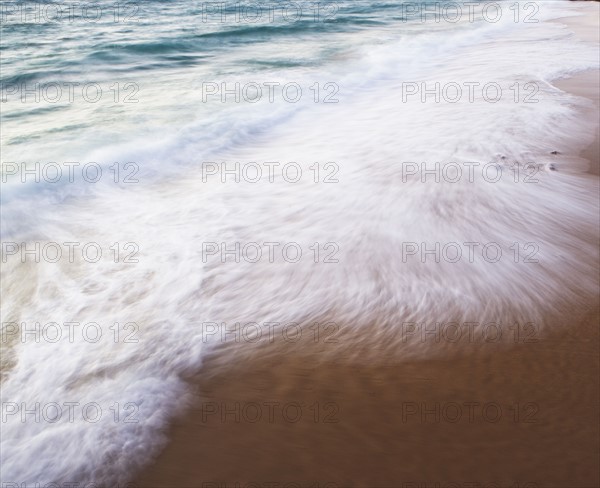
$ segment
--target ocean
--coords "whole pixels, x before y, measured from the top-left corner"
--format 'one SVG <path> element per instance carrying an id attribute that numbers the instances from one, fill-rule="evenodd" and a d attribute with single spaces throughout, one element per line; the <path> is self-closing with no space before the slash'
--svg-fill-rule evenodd
<path id="1" fill-rule="evenodd" d="M 323 355 L 366 362 L 381 353 L 414 359 L 447 355 L 451 342 L 430 342 L 415 332 L 414 324 L 438 321 L 485 324 L 535 324 L 541 334 L 546 314 L 585 303 L 597 294 L 597 185 L 584 177 L 588 163 L 577 157 L 578 147 L 593 140 L 593 127 L 582 115 L 590 102 L 556 88 L 554 81 L 600 66 L 598 45 L 580 40 L 557 19 L 574 15 L 569 1 L 423 2 L 353 0 L 330 2 L 200 2 L 184 0 L 116 3 L 102 0 L 87 7 L 63 2 L 3 2 L 1 6 L 2 289 L 2 470 L 2 483 L 93 483 L 99 486 L 124 485 L 151 463 L 168 441 L 167 426 L 190 406 L 188 378 L 206 373 L 202 366 L 208 355 L 220 355 L 233 365 L 240 357 L 278 353 L 278 344 L 342 338 L 323 343 Z"/>

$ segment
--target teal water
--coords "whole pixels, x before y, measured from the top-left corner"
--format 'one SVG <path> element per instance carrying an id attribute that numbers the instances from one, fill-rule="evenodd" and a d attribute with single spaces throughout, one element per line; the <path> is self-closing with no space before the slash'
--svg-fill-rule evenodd
<path id="1" fill-rule="evenodd" d="M 214 122 L 207 113 L 219 109 L 219 105 L 196 103 L 202 83 L 224 78 L 259 76 L 258 82 L 287 78 L 301 82 L 312 75 L 305 90 L 324 72 L 337 69 L 360 48 L 425 31 L 419 23 L 411 24 L 410 18 L 419 16 L 400 2 L 371 2 L 367 1 L 283 4 L 275 2 L 261 4 L 260 18 L 254 23 L 258 11 L 252 2 L 225 3 L 222 12 L 206 11 L 208 3 L 183 1 L 156 1 L 118 4 L 107 0 L 94 3 L 95 8 L 85 11 L 81 8 L 63 6 L 59 16 L 52 3 L 7 2 L 4 7 L 1 38 L 3 103 L 2 107 L 4 162 L 17 158 L 32 159 L 32 142 L 43 137 L 45 158 L 65 157 L 65 143 L 79 153 L 98 147 L 130 140 L 137 133 L 148 136 L 168 125 L 184 125 L 180 122 L 205 119 L 209 125 Z M 82 89 L 87 83 L 100 85 L 101 93 L 96 102 L 97 89 L 91 87 L 87 101 Z M 438 30 L 454 28 L 455 24 L 445 23 L 429 26 Z"/>

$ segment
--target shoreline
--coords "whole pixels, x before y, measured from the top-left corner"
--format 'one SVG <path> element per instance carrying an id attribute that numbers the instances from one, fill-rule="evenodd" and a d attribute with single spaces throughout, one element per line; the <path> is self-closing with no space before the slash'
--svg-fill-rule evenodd
<path id="1" fill-rule="evenodd" d="M 226 358 L 215 354 L 206 358 L 200 375 L 189 379 L 194 388 L 195 405 L 168 428 L 169 443 L 159 457 L 133 481 L 137 488 L 284 488 L 344 488 L 348 487 L 417 488 L 435 486 L 474 486 L 523 487 L 587 488 L 600 485 L 599 465 L 600 433 L 597 418 L 600 396 L 598 357 L 600 353 L 599 305 L 597 296 L 584 307 L 563 307 L 544 318 L 544 332 L 535 343 L 516 341 L 506 347 L 469 347 L 443 358 L 412 360 L 383 356 L 369 365 L 340 357 L 337 361 L 325 360 L 319 344 L 303 348 L 268 346 L 257 348 L 253 357 L 239 357 L 233 365 L 226 364 Z M 588 159 L 590 175 L 600 175 L 598 123 L 598 71 L 589 71 L 552 83 L 562 90 L 593 101 L 586 116 L 587 123 L 596 125 L 596 141 L 573 156 Z M 296 422 L 283 421 L 279 415 L 271 423 L 264 417 L 254 422 L 236 419 L 232 413 L 223 421 L 218 412 L 209 416 L 201 411 L 201 401 L 219 410 L 223 406 L 273 403 L 302 405 L 304 418 Z M 428 409 L 466 403 L 497 404 L 503 413 L 496 422 L 477 414 L 471 423 L 464 411 L 456 423 L 432 414 L 423 421 L 418 414 L 401 423 L 403 409 L 423 406 Z M 590 26 L 578 17 L 553 20 L 569 25 L 583 40 L 596 33 L 598 18 Z M 589 2 L 588 9 L 598 9 L 598 2 Z M 337 422 L 323 421 L 329 413 Z M 315 408 L 319 413 L 319 421 L 314 421 Z"/>
<path id="2" fill-rule="evenodd" d="M 595 126 L 595 137 L 592 143 L 584 147 L 574 156 L 582 158 L 588 161 L 589 167 L 588 172 L 593 175 L 600 176 L 600 126 L 598 122 L 598 114 L 600 110 L 600 70 L 589 70 L 565 79 L 558 80 L 553 83 L 556 87 L 571 94 L 588 99 L 592 102 L 583 115 L 586 119 L 588 124 Z M 590 12 L 582 12 L 580 16 L 556 19 L 552 22 L 559 22 L 572 29 L 581 40 L 600 44 L 600 32 L 598 26 L 598 18 L 600 14 L 600 4 L 596 2 L 590 2 L 580 7 L 585 8 Z"/>
<path id="3" fill-rule="evenodd" d="M 596 126 L 594 139 L 591 144 L 582 147 L 580 151 L 573 156 L 585 159 L 588 163 L 588 173 L 595 176 L 600 176 L 600 127 L 596 121 L 600 105 L 600 96 L 598 90 L 600 83 L 600 73 L 596 70 L 592 70 L 577 74 L 570 78 L 558 81 L 554 83 L 556 87 L 573 95 L 585 98 L 593 102 L 583 115 L 588 120 L 588 124 L 593 124 Z"/>
<path id="4" fill-rule="evenodd" d="M 308 361 L 311 352 L 284 353 L 272 358 L 248 358 L 227 369 L 217 360 L 207 360 L 206 370 L 219 371 L 195 380 L 197 404 L 169 429 L 170 444 L 159 457 L 135 482 L 136 487 L 270 488 L 345 487 L 416 488 L 421 483 L 461 486 L 477 481 L 486 486 L 507 486 L 588 488 L 599 484 L 597 455 L 599 434 L 597 421 L 598 383 L 598 310 L 574 315 L 569 327 L 557 319 L 548 325 L 556 331 L 533 343 L 519 343 L 499 352 L 473 351 L 460 357 L 406 362 L 383 360 L 373 365 L 326 362 L 317 366 Z M 270 423 L 262 406 L 263 417 L 253 424 L 254 410 L 235 418 L 233 405 L 301 404 L 304 418 L 294 423 L 285 421 L 277 409 Z M 469 422 L 466 404 L 476 404 L 500 413 L 500 419 L 492 421 L 474 406 L 473 422 Z M 453 404 L 460 405 L 462 416 L 456 423 L 448 421 Z M 322 419 L 331 414 L 335 422 L 314 421 L 314 405 L 318 403 Z M 201 414 L 201 401 L 216 407 L 217 414 Z M 417 413 L 400 421 L 407 408 L 417 409 Z M 222 414 L 227 407 L 230 411 L 223 421 Z"/>

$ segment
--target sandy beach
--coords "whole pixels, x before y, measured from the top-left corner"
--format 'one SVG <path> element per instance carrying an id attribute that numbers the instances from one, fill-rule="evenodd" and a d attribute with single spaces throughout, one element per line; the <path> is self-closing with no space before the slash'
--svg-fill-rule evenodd
<path id="1" fill-rule="evenodd" d="M 315 423 L 312 418 L 292 424 L 275 415 L 272 425 L 265 419 L 253 424 L 247 421 L 235 422 L 232 414 L 223 422 L 219 414 L 203 417 L 200 404 L 172 427 L 170 445 L 151 468 L 135 483 L 142 487 L 207 487 L 272 486 L 328 486 L 395 487 L 466 486 L 477 481 L 484 486 L 519 486 L 591 488 L 598 485 L 598 430 L 596 414 L 598 405 L 598 311 L 573 311 L 570 323 L 553 324 L 560 330 L 534 344 L 519 344 L 502 351 L 473 353 L 445 360 L 409 362 L 392 362 L 363 366 L 338 362 L 310 366 L 311 354 L 286 354 L 283 350 L 275 361 L 261 360 L 244 361 L 224 373 L 197 380 L 198 402 L 232 405 L 236 402 L 278 402 L 282 405 L 295 402 L 305 405 L 332 402 L 339 406 L 334 423 Z M 429 406 L 471 402 L 501 405 L 503 416 L 495 423 L 475 411 L 472 424 L 464 417 L 456 424 L 429 416 L 424 423 L 417 414 L 400 421 L 404 402 Z M 513 405 L 520 405 L 522 417 L 515 422 Z M 208 361 L 206 368 L 218 366 Z"/>
<path id="2" fill-rule="evenodd" d="M 596 71 L 589 71 L 575 76 L 566 80 L 562 80 L 556 83 L 557 87 L 569 92 L 588 99 L 592 102 L 587 113 L 583 115 L 590 119 L 590 124 L 594 124 L 597 118 L 598 108 L 600 101 L 598 94 L 598 87 L 600 84 L 600 74 Z M 600 175 L 600 169 L 599 165 L 600 155 L 600 134 L 596 125 L 596 132 L 594 142 L 582 150 L 579 156 L 585 159 L 589 164 L 589 172 L 596 176 Z"/>
<path id="3" fill-rule="evenodd" d="M 589 124 L 596 126 L 596 136 L 594 142 L 589 147 L 584 147 L 579 155 L 588 161 L 590 166 L 589 171 L 595 175 L 600 175 L 599 163 L 600 159 L 600 134 L 597 122 L 598 116 L 598 108 L 600 104 L 599 88 L 600 84 L 600 73 L 595 69 L 555 83 L 557 87 L 574 94 L 592 100 L 588 112 L 583 115 L 589 119 Z M 598 27 L 599 4 L 595 2 L 590 2 L 584 6 L 586 11 L 581 17 L 575 18 L 558 19 L 577 33 L 578 37 L 589 42 L 600 43 L 600 31 Z"/>
<path id="4" fill-rule="evenodd" d="M 476 345 L 459 348 L 445 358 L 408 361 L 386 354 L 368 364 L 343 356 L 332 359 L 321 352 L 322 344 L 299 348 L 277 344 L 256 348 L 256 356 L 242 358 L 226 365 L 217 352 L 205 361 L 201 375 L 191 379 L 196 396 L 188 412 L 177 420 L 167 433 L 170 442 L 158 459 L 139 476 L 134 485 L 147 488 L 186 487 L 224 488 L 259 487 L 401 487 L 412 488 L 485 486 L 519 487 L 590 488 L 600 486 L 598 410 L 599 406 L 599 306 L 597 297 L 583 297 L 578 304 L 550 304 L 543 330 L 533 342 L 517 340 L 501 345 Z M 304 417 L 293 423 L 276 412 L 272 423 L 264 417 L 254 422 L 244 415 L 238 421 L 233 413 L 222 419 L 220 409 L 271 402 L 302 405 Z M 556 83 L 557 87 L 590 100 L 588 117 L 598 133 L 598 72 L 587 72 Z M 598 41 L 598 2 L 589 2 L 581 7 L 586 18 L 561 19 L 583 39 Z M 591 146 L 581 148 L 581 156 L 590 162 L 590 179 L 599 175 L 598 136 Z M 501 408 L 501 417 L 479 411 L 480 406 L 494 404 L 490 409 Z M 451 404 L 461 405 L 464 413 L 458 421 L 450 414 Z M 477 405 L 472 418 L 467 418 L 465 404 Z M 207 415 L 207 408 L 218 410 Z"/>
<path id="5" fill-rule="evenodd" d="M 0 384 L 0 487 L 13 488 L 600 488 L 600 274 L 599 1 L 485 1 L 337 0 L 330 2 L 199 2 L 180 0 L 118 3 L 100 0 L 91 5 L 57 2 L 2 2 L 0 21 L 2 55 L 0 197 Z"/>

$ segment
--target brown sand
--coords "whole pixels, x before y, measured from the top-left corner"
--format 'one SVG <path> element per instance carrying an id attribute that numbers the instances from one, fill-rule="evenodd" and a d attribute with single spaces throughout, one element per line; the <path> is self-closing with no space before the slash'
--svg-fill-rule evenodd
<path id="1" fill-rule="evenodd" d="M 581 115 L 590 121 L 588 122 L 596 126 L 596 134 L 594 142 L 586 148 L 585 148 L 577 155 L 589 161 L 589 172 L 596 176 L 600 175 L 600 126 L 598 122 L 598 115 L 600 111 L 600 72 L 596 70 L 592 70 L 574 76 L 574 77 L 554 83 L 560 89 L 586 98 L 590 100 L 589 108 Z"/>
<path id="2" fill-rule="evenodd" d="M 263 488 L 269 482 L 296 483 L 300 486 L 339 486 L 428 488 L 456 483 L 461 487 L 477 481 L 484 486 L 509 486 L 589 488 L 600 486 L 598 454 L 600 449 L 598 421 L 599 391 L 599 333 L 597 312 L 572 312 L 573 323 L 548 324 L 560 330 L 536 343 L 518 344 L 498 353 L 474 352 L 459 358 L 410 362 L 385 362 L 371 366 L 329 363 L 314 366 L 310 351 L 295 355 L 282 351 L 275 361 L 257 359 L 241 362 L 224 373 L 197 380 L 199 401 L 226 405 L 273 402 L 285 405 L 298 401 L 303 406 L 303 417 L 295 423 L 287 422 L 280 410 L 276 410 L 271 424 L 264 406 L 262 419 L 252 424 L 256 410 L 247 410 L 236 423 L 234 416 L 201 415 L 202 404 L 174 425 L 170 433 L 172 441 L 156 463 L 136 482 L 139 487 L 193 487 L 228 488 L 256 483 Z M 454 402 L 462 406 L 463 416 L 457 423 L 451 423 L 455 411 L 449 408 L 440 418 L 411 415 L 402 420 L 402 410 L 414 402 L 432 408 Z M 502 410 L 502 418 L 492 423 L 495 410 L 491 406 L 487 418 L 474 406 L 473 422 L 469 422 L 466 402 L 497 403 Z M 320 401 L 320 420 L 315 423 L 310 405 Z M 324 414 L 331 414 L 335 423 L 326 423 Z M 520 417 L 515 419 L 515 404 L 519 404 Z M 288 420 L 296 413 L 294 409 L 288 411 Z M 420 487 L 409 482 L 430 483 Z M 210 372 L 211 360 L 204 369 Z"/>
<path id="3" fill-rule="evenodd" d="M 274 346 L 279 353 L 272 359 L 242 359 L 228 369 L 216 357 L 209 359 L 196 383 L 198 402 L 170 431 L 171 444 L 137 482 L 138 487 L 202 487 L 210 488 L 267 487 L 269 483 L 296 483 L 300 486 L 363 487 L 395 487 L 426 488 L 457 483 L 461 488 L 476 481 L 485 486 L 588 488 L 600 486 L 598 453 L 600 448 L 598 416 L 600 387 L 598 305 L 589 310 L 565 310 L 572 320 L 545 324 L 554 332 L 532 343 L 521 342 L 502 348 L 471 348 L 458 357 L 407 362 L 382 359 L 371 365 L 357 365 L 340 357 L 336 363 L 319 361 L 318 349 Z M 416 404 L 420 413 L 424 402 L 428 408 L 458 403 L 464 415 L 456 424 L 451 422 L 455 411 L 450 408 L 436 420 L 434 416 L 409 415 L 403 422 L 402 411 Z M 266 402 L 277 402 L 282 406 L 296 402 L 302 405 L 303 418 L 294 423 L 290 421 L 297 410 L 290 409 L 286 420 L 278 406 L 270 423 Z M 232 413 L 222 418 L 223 403 L 231 410 L 237 401 L 241 408 L 253 402 L 261 406 L 263 418 L 252 424 L 257 410 L 250 408 L 240 415 L 238 422 Z M 486 403 L 499 405 L 503 416 L 495 423 L 493 406 L 484 417 L 480 407 Z M 467 402 L 478 402 L 471 423 L 468 416 Z M 210 402 L 218 412 L 201 414 Z M 315 409 L 321 413 L 317 422 L 313 416 Z M 520 417 L 514 417 L 517 403 Z M 412 486 L 410 482 L 430 483 Z"/>
<path id="4" fill-rule="evenodd" d="M 590 165 L 589 172 L 595 175 L 600 175 L 600 128 L 599 124 L 600 100 L 600 72 L 595 70 L 579 74 L 569 79 L 554 83 L 557 87 L 563 90 L 591 100 L 587 113 L 582 114 L 596 129 L 596 137 L 593 143 L 588 147 L 583 149 L 579 155 L 588 161 Z M 586 16 L 558 19 L 576 32 L 579 38 L 588 42 L 600 43 L 600 29 L 597 24 L 600 13 L 600 4 L 593 2 L 586 6 Z"/>
<path id="5" fill-rule="evenodd" d="M 553 332 L 534 343 L 517 343 L 501 348 L 464 348 L 460 357 L 406 362 L 384 358 L 368 366 L 345 361 L 315 363 L 320 354 L 316 348 L 279 348 L 274 359 L 241 359 L 225 369 L 217 357 L 207 359 L 201 376 L 195 380 L 198 403 L 169 429 L 169 446 L 134 484 L 140 487 L 193 487 L 218 488 L 299 487 L 391 487 L 422 488 L 505 486 L 520 487 L 594 488 L 600 486 L 600 435 L 598 414 L 600 410 L 599 316 L 597 299 L 585 310 L 563 310 L 560 317 L 549 318 L 545 326 Z M 597 73 L 586 73 L 561 83 L 559 87 L 598 102 Z M 236 421 L 234 415 L 202 414 L 202 402 L 214 404 L 221 411 L 222 404 L 246 406 L 252 401 L 261 406 L 263 418 L 254 423 L 252 406 Z M 286 421 L 279 407 L 274 407 L 273 421 L 269 422 L 266 402 L 301 403 L 303 417 L 297 422 Z M 423 402 L 427 408 L 448 407 L 437 421 L 431 414 L 422 419 L 419 414 L 402 417 L 402 410 L 415 406 L 421 411 Z M 598 141 L 583 154 L 593 162 L 591 171 L 598 175 Z M 498 403 L 503 417 L 492 423 L 493 405 L 484 417 L 480 405 Z M 461 405 L 463 417 L 453 424 L 451 402 Z M 471 423 L 468 416 L 467 402 L 478 402 Z M 316 409 L 320 414 L 317 423 L 313 416 Z M 296 410 L 288 410 L 289 420 Z M 597 116 L 597 106 L 590 109 Z"/>

